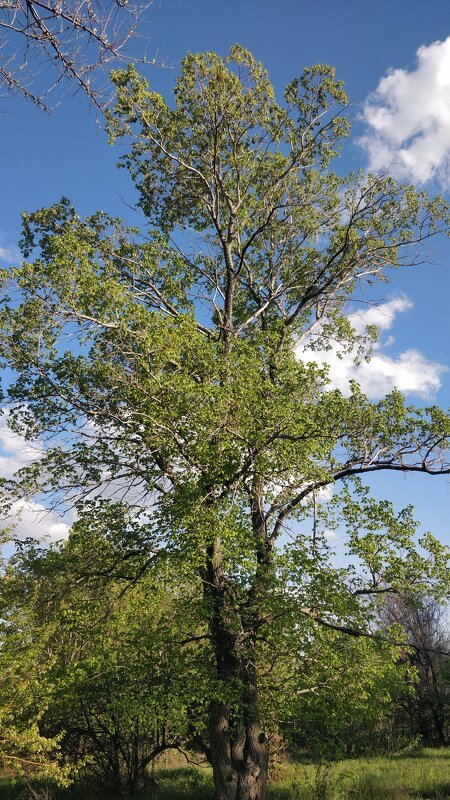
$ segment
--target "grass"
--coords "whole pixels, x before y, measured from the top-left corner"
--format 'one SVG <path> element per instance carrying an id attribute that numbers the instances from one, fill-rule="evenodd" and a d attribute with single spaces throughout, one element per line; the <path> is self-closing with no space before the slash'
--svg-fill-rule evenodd
<path id="1" fill-rule="evenodd" d="M 335 765 L 310 765 L 306 766 L 290 764 L 281 767 L 278 779 L 271 787 L 270 800 L 450 800 L 450 749 L 425 750 L 407 755 L 384 758 L 367 758 L 340 762 Z"/>
<path id="2" fill-rule="evenodd" d="M 367 758 L 341 762 L 337 764 L 311 765 L 286 763 L 277 768 L 277 778 L 271 783 L 269 796 L 270 800 L 450 800 L 450 749 L 424 750 L 406 755 L 383 758 Z M 171 768 L 162 766 L 155 772 L 159 787 L 147 790 L 139 800 L 212 800 L 213 796 L 210 768 L 181 767 Z M 0 781 L 0 800 L 23 800 L 26 796 L 18 785 Z M 72 791 L 60 795 L 61 800 L 106 800 L 91 790 L 76 794 Z M 115 800 L 109 796 L 107 800 Z"/>

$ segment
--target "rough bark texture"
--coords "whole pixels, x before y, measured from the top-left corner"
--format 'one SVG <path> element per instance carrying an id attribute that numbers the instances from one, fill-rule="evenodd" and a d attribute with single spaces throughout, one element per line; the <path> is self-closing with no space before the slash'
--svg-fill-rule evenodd
<path id="1" fill-rule="evenodd" d="M 266 800 L 268 776 L 268 748 L 267 737 L 260 724 L 256 706 L 253 720 L 239 718 L 233 725 L 228 707 L 225 703 L 213 703 L 210 712 L 210 746 L 215 788 L 215 800 Z"/>
<path id="2" fill-rule="evenodd" d="M 254 631 L 247 630 L 245 647 L 242 641 L 242 611 L 233 604 L 226 578 L 223 574 L 220 541 L 216 540 L 209 551 L 204 585 L 212 610 L 210 621 L 211 638 L 215 654 L 217 677 L 223 688 L 225 699 L 213 700 L 211 704 L 209 724 L 210 760 L 213 770 L 215 789 L 215 800 L 266 800 L 268 775 L 268 741 L 260 722 L 258 691 L 253 657 L 254 653 Z"/>

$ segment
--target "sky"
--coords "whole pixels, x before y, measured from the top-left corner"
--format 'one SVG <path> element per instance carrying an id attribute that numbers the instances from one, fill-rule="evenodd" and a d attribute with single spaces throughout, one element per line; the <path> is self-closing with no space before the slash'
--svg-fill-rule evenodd
<path id="1" fill-rule="evenodd" d="M 264 63 L 280 97 L 284 86 L 310 64 L 327 63 L 334 65 L 349 94 L 352 135 L 338 164 L 341 174 L 358 167 L 377 170 L 387 167 L 395 177 L 416 183 L 431 193 L 440 192 L 450 201 L 450 10 L 447 0 L 395 0 L 309 0 L 159 0 L 151 5 L 132 47 L 136 55 L 145 52 L 161 66 L 143 68 L 154 89 L 169 97 L 183 55 L 188 51 L 214 50 L 224 55 L 236 41 L 248 48 Z M 46 115 L 24 101 L 0 98 L 0 263 L 9 264 L 16 260 L 21 212 L 52 204 L 63 195 L 69 197 L 81 215 L 101 209 L 135 222 L 140 220 L 131 209 L 137 197 L 126 172 L 115 169 L 121 146 L 110 148 L 100 122 L 84 97 L 68 93 L 51 115 Z M 339 360 L 332 351 L 330 372 L 335 384 L 344 390 L 350 378 L 356 377 L 371 398 L 376 399 L 397 384 L 412 403 L 450 406 L 450 242 L 444 239 L 434 242 L 425 265 L 396 273 L 390 285 L 380 287 L 377 308 L 354 304 L 350 310 L 355 328 L 373 322 L 380 328 L 380 339 L 370 363 L 357 372 L 351 359 Z M 413 501 L 422 524 L 450 545 L 449 513 L 450 485 L 447 479 L 392 474 L 373 478 L 374 493 L 393 499 L 399 507 Z M 5 475 L 34 456 L 5 429 L 5 419 L 0 425 L 0 468 Z M 60 518 L 40 515 L 36 524 L 36 507 L 31 504 L 23 509 L 20 533 L 48 531 L 54 539 L 66 531 Z"/>

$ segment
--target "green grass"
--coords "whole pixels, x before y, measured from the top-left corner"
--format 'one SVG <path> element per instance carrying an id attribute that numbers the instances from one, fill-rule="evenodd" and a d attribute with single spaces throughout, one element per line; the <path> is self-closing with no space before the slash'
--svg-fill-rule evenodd
<path id="1" fill-rule="evenodd" d="M 384 758 L 367 758 L 340 762 L 336 765 L 306 766 L 291 764 L 281 767 L 278 779 L 271 787 L 270 800 L 450 800 L 450 750 L 425 750 L 407 755 Z"/>
<path id="2" fill-rule="evenodd" d="M 370 758 L 345 761 L 332 765 L 309 765 L 286 763 L 277 768 L 277 775 L 270 787 L 270 800 L 450 800 L 450 749 L 423 750 L 416 753 L 388 758 Z M 211 772 L 209 768 L 181 767 L 166 767 L 155 771 L 159 787 L 148 790 L 141 796 L 141 800 L 213 800 Z M 20 787 L 12 785 L 6 781 L 0 782 L 0 800 L 17 800 L 21 792 Z M 106 800 L 91 790 L 76 793 L 72 790 L 59 796 L 64 800 Z M 107 800 L 115 800 L 109 796 Z"/>

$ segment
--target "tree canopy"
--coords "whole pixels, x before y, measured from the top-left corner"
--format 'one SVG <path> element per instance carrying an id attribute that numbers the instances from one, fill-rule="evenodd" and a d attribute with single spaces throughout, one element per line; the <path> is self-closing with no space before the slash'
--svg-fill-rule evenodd
<path id="1" fill-rule="evenodd" d="M 429 533 L 419 540 L 411 507 L 398 512 L 390 502 L 374 500 L 361 478 L 377 470 L 441 474 L 450 472 L 450 417 L 438 407 L 413 408 L 396 391 L 374 404 L 353 384 L 346 395 L 331 386 L 326 369 L 314 363 L 314 349 L 327 349 L 333 342 L 365 349 L 375 331 L 359 336 L 348 321 L 346 303 L 364 286 L 388 279 L 389 270 L 420 262 L 422 243 L 449 228 L 447 204 L 383 175 L 352 174 L 343 178 L 331 168 L 348 133 L 345 92 L 330 66 L 315 65 L 288 86 L 279 103 L 264 68 L 237 45 L 226 59 L 211 53 L 186 56 L 170 105 L 132 67 L 113 74 L 118 99 L 108 123 L 111 138 L 127 145 L 121 162 L 136 183 L 146 224 L 140 232 L 101 212 L 82 220 L 66 198 L 46 209 L 24 214 L 23 266 L 4 273 L 5 297 L 2 308 L 0 346 L 4 361 L 18 377 L 8 390 L 11 428 L 44 443 L 43 455 L 4 485 L 4 500 L 39 495 L 56 508 L 75 508 L 92 530 L 121 531 L 121 548 L 105 553 L 104 575 L 124 566 L 132 584 L 162 565 L 175 577 L 180 572 L 201 587 L 204 634 L 208 639 L 214 672 L 200 741 L 214 769 L 216 800 L 265 800 L 268 769 L 268 737 L 264 726 L 273 719 L 273 696 L 313 691 L 306 666 L 315 631 L 329 632 L 330 642 L 346 636 L 377 642 L 383 638 L 375 620 L 378 597 L 399 592 L 411 599 L 448 590 L 448 551 Z M 324 532 L 332 523 L 348 535 L 347 566 L 336 565 Z M 333 487 L 333 499 L 324 505 L 319 502 L 324 487 Z M 387 646 L 407 643 L 387 637 Z"/>

